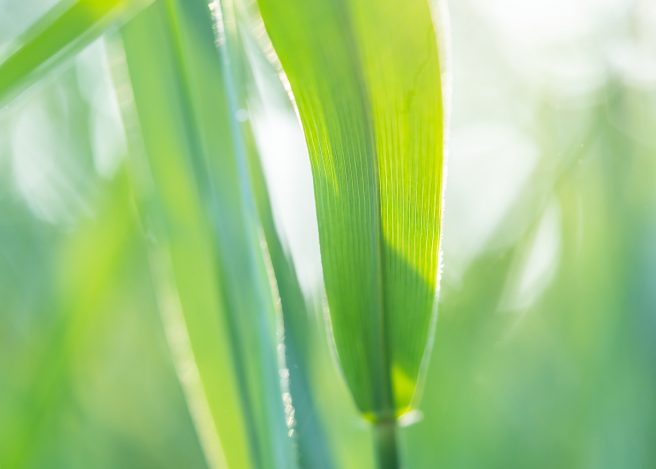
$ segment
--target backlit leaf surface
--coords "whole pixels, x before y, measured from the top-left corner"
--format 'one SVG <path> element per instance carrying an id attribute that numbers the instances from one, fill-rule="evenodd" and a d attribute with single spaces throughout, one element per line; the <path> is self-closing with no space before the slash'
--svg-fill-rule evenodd
<path id="1" fill-rule="evenodd" d="M 431 337 L 435 314 L 443 178 L 443 122 L 441 76 L 437 40 L 428 3 L 424 0 L 409 0 L 402 3 L 392 0 L 259 0 L 265 24 L 291 86 L 309 147 L 316 197 L 323 267 L 335 345 L 347 381 L 360 411 L 373 420 L 394 418 L 412 408 L 423 359 Z"/>

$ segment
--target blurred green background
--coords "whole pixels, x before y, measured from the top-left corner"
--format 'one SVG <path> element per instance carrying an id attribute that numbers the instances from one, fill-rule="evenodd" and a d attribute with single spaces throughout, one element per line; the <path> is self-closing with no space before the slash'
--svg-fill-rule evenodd
<path id="1" fill-rule="evenodd" d="M 410 468 L 656 468 L 656 4 L 651 0 L 460 0 L 451 2 L 450 49 L 451 112 L 441 294 L 437 332 L 420 413 L 403 430 L 404 458 Z M 110 32 L 0 110 L 0 460 L 28 467 L 203 467 L 207 466 L 167 343 L 147 259 L 147 238 L 141 226 L 127 174 L 127 142 L 110 71 L 116 41 Z M 279 231 L 289 248 L 310 304 L 316 305 L 307 329 L 308 378 L 336 467 L 365 467 L 371 460 L 368 430 L 355 411 L 337 370 L 323 330 L 321 277 L 310 174 L 301 130 L 290 110 L 264 98 L 249 110 L 268 181 Z M 58 2 L 41 0 L 0 0 L 0 57 L 4 58 L 21 33 Z"/>

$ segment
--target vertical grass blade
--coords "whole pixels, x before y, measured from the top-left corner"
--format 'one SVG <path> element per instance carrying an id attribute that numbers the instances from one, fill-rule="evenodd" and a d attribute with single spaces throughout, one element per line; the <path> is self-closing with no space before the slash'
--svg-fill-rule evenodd
<path id="1" fill-rule="evenodd" d="M 271 279 L 279 304 L 284 336 L 280 338 L 284 353 L 285 408 L 288 426 L 294 442 L 297 462 L 302 467 L 328 468 L 333 467 L 332 457 L 327 444 L 325 432 L 318 414 L 310 383 L 310 348 L 306 338 L 309 325 L 309 310 L 292 261 L 286 252 L 277 230 L 269 195 L 267 184 L 251 125 L 250 119 L 241 119 L 231 129 L 234 141 L 239 142 L 247 170 L 248 184 L 252 189 L 252 198 L 264 240 L 273 275 Z M 226 72 L 230 78 L 229 88 L 233 115 L 245 115 L 252 101 L 259 96 L 252 91 L 256 87 L 255 78 L 247 60 L 246 42 L 254 42 L 248 25 L 251 20 L 242 3 L 228 1 L 212 3 L 219 34 L 218 38 Z M 276 78 L 276 71 L 266 62 L 261 49 L 251 43 L 250 58 L 269 65 L 268 72 Z M 282 86 L 277 92 L 282 94 Z"/>
<path id="2" fill-rule="evenodd" d="M 412 408 L 425 353 L 430 344 L 435 315 L 443 181 L 443 120 L 440 63 L 436 36 L 428 1 L 358 0 L 319 1 L 287 0 L 259 0 L 264 22 L 289 81 L 302 122 L 311 157 L 319 227 L 323 268 L 335 344 L 348 385 L 361 412 L 372 421 L 391 422 Z"/>
<path id="3" fill-rule="evenodd" d="M 327 443 L 325 430 L 321 421 L 310 383 L 310 356 L 311 348 L 307 341 L 307 336 L 310 325 L 310 312 L 292 261 L 286 252 L 283 244 L 278 235 L 268 194 L 266 181 L 261 167 L 261 163 L 255 151 L 250 151 L 251 176 L 257 208 L 259 213 L 279 296 L 284 329 L 285 360 L 287 369 L 289 392 L 291 396 L 290 410 L 294 414 L 287 417 L 297 446 L 298 461 L 301 467 L 324 468 L 334 467 L 333 457 Z"/>
<path id="4" fill-rule="evenodd" d="M 225 81 L 225 64 L 217 51 L 208 6 L 202 1 L 171 0 L 157 3 L 126 25 L 122 34 L 140 133 L 147 159 L 135 162 L 134 175 L 140 194 L 140 206 L 147 228 L 154 237 L 154 252 L 164 252 L 169 259 L 189 341 L 223 454 L 229 467 L 294 467 L 294 457 L 285 422 L 276 350 L 277 318 L 274 298 L 262 249 L 255 209 L 248 183 L 247 164 L 232 131 L 235 118 Z"/>

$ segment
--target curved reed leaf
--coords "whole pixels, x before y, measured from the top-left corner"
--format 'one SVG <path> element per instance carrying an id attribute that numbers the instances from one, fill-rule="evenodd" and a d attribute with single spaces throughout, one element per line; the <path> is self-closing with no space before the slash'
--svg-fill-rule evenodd
<path id="1" fill-rule="evenodd" d="M 411 0 L 401 3 L 391 0 L 259 0 L 265 25 L 289 81 L 299 111 L 311 157 L 321 245 L 321 253 L 334 340 L 344 374 L 359 410 L 374 422 L 392 420 L 412 408 L 425 352 L 430 343 L 435 314 L 442 199 L 443 133 L 442 94 L 438 45 L 427 0 Z"/>

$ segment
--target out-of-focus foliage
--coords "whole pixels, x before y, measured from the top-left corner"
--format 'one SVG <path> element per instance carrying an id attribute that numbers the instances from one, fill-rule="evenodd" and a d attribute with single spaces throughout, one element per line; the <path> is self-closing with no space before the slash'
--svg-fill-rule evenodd
<path id="1" fill-rule="evenodd" d="M 157 313 L 145 256 L 145 246 L 135 215 L 122 159 L 121 146 L 99 147 L 98 143 L 108 136 L 115 140 L 111 127 L 117 123 L 107 102 L 108 82 L 86 82 L 103 63 L 95 58 L 104 51 L 98 43 L 58 77 L 3 115 L 0 245 L 0 297 L 2 301 L 0 320 L 0 460 L 3 467 L 89 467 L 89 460 L 97 467 L 138 466 L 204 466 L 204 461 L 173 368 Z"/>
<path id="2" fill-rule="evenodd" d="M 409 468 L 650 467 L 656 464 L 656 367 L 656 35 L 656 9 L 651 0 L 521 1 L 465 0 L 451 3 L 453 95 L 446 206 L 443 278 L 437 331 L 419 421 L 402 430 L 404 460 Z M 148 236 L 138 218 L 126 163 L 127 145 L 116 97 L 109 70 L 117 37 L 108 35 L 62 65 L 0 111 L 0 467 L 206 467 L 206 461 L 168 348 L 148 262 Z M 249 99 L 247 118 L 251 121 L 271 192 L 272 211 L 286 253 L 293 255 L 310 313 L 301 334 L 304 373 L 335 467 L 369 467 L 368 428 L 360 421 L 326 343 L 316 243 L 305 242 L 316 237 L 302 136 L 289 104 L 278 98 Z M 1 0 L 0 5 L 0 61 L 14 48 L 13 41 L 57 2 Z M 261 66 L 250 91 L 266 88 L 275 76 Z M 295 429 L 298 437 L 312 433 L 299 424 Z M 301 422 L 302 405 L 297 405 L 295 419 Z"/>

